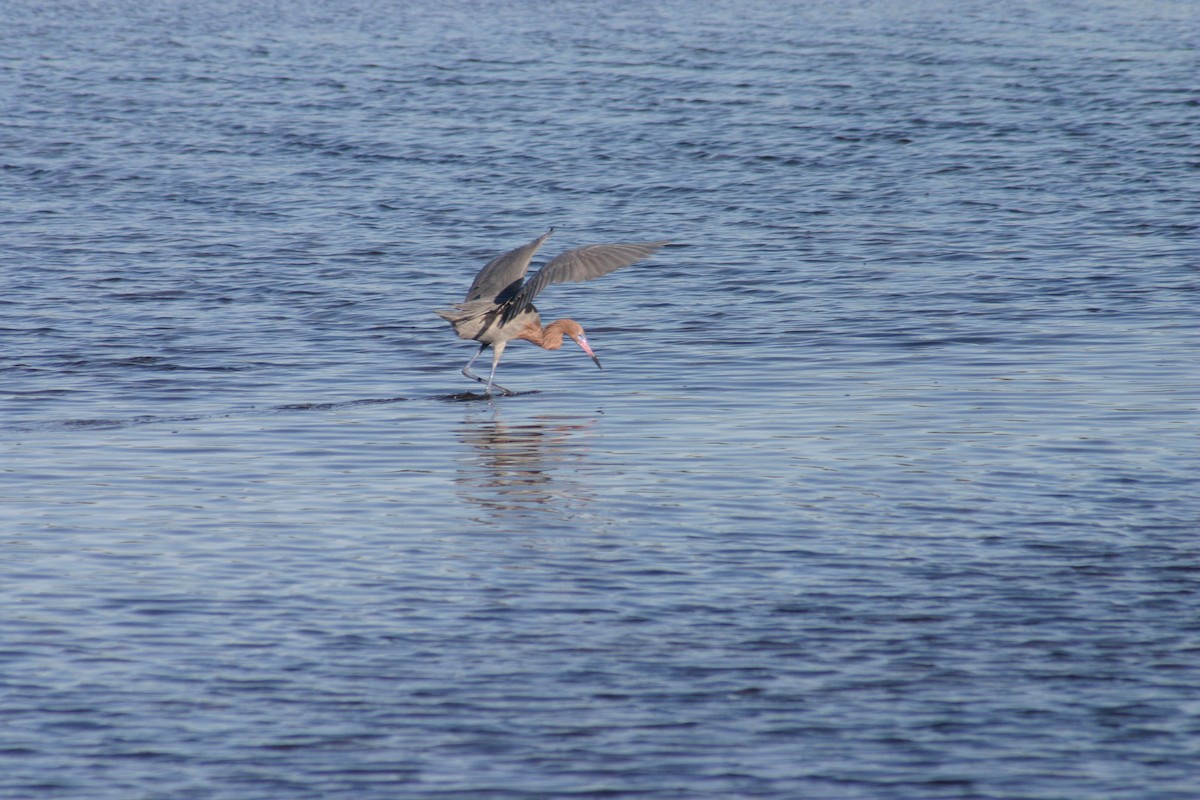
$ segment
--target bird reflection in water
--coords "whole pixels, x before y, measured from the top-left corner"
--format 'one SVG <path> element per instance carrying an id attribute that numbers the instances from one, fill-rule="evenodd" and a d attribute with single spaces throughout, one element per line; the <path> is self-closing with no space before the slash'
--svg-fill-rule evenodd
<path id="1" fill-rule="evenodd" d="M 465 419 L 458 430 L 458 438 L 470 448 L 459 469 L 455 481 L 462 498 L 482 509 L 481 519 L 494 524 L 497 511 L 520 516 L 539 516 L 575 513 L 594 498 L 585 482 L 576 478 L 590 458 L 587 433 L 596 423 L 595 419 L 583 420 L 567 417 L 536 417 L 518 424 L 508 424 L 501 420 L 498 411 L 486 418 Z"/>

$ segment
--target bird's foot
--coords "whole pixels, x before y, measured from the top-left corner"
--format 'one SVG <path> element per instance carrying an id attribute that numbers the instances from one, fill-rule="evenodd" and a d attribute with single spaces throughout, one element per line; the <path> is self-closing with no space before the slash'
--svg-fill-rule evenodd
<path id="1" fill-rule="evenodd" d="M 494 383 L 489 383 L 487 379 L 475 374 L 465 368 L 461 371 L 465 376 L 481 383 L 485 384 L 485 393 L 490 396 L 493 394 L 493 390 L 497 390 L 505 396 L 513 396 L 518 393 Z"/>
<path id="2" fill-rule="evenodd" d="M 490 397 L 493 393 L 493 390 L 498 390 L 503 396 L 510 397 L 518 394 L 514 391 L 493 383 L 488 386 L 485 390 Z"/>

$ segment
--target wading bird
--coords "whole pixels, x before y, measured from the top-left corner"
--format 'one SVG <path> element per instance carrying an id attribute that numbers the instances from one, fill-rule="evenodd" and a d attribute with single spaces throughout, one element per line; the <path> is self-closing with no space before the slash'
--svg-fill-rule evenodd
<path id="1" fill-rule="evenodd" d="M 590 347 L 579 323 L 570 319 L 559 319 L 542 327 L 539 313 L 532 303 L 534 297 L 551 284 L 592 280 L 639 261 L 659 250 L 666 242 L 603 244 L 589 245 L 564 252 L 547 263 L 527 282 L 524 278 L 534 254 L 553 233 L 554 228 L 527 244 L 497 257 L 484 266 L 476 276 L 463 302 L 436 313 L 451 324 L 460 338 L 478 340 L 482 345 L 462 371 L 465 376 L 485 384 L 488 396 L 496 389 L 508 396 L 515 393 L 494 383 L 496 369 L 507 344 L 514 339 L 524 339 L 548 350 L 560 349 L 565 335 L 574 340 L 600 368 L 600 361 Z M 493 350 L 491 373 L 486 380 L 470 371 L 476 359 L 490 346 Z"/>

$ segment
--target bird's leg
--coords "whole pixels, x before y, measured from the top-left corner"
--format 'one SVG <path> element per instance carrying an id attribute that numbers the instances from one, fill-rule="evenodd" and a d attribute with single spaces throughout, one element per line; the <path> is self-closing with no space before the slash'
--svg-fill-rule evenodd
<path id="1" fill-rule="evenodd" d="M 469 361 L 467 365 L 462 369 L 462 373 L 467 377 L 480 382 L 485 382 L 483 378 L 474 374 L 470 370 L 471 367 L 480 355 L 486 350 L 488 345 L 484 343 Z"/>
<path id="2" fill-rule="evenodd" d="M 505 396 L 511 396 L 515 394 L 513 391 L 494 383 L 494 377 L 501 357 L 507 343 L 502 341 L 493 345 L 493 362 L 490 374 L 486 384 L 486 393 L 491 396 L 493 388 L 500 390 Z"/>
<path id="3" fill-rule="evenodd" d="M 503 346 L 494 355 L 492 368 L 490 376 L 486 379 L 470 371 L 471 367 L 477 359 L 487 348 L 489 344 L 483 344 L 468 363 L 461 371 L 467 377 L 486 385 L 486 393 L 490 395 L 493 388 L 499 390 L 508 397 L 514 394 L 511 390 L 494 383 L 494 377 L 499 360 L 499 356 L 503 349 Z"/>

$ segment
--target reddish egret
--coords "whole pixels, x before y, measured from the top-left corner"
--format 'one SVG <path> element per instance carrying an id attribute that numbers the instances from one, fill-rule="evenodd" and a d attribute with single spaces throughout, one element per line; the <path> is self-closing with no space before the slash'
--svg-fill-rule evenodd
<path id="1" fill-rule="evenodd" d="M 463 302 L 436 313 L 452 325 L 460 338 L 478 340 L 482 345 L 462 371 L 465 376 L 485 384 L 488 396 L 495 389 L 508 396 L 515 393 L 493 382 L 497 367 L 506 346 L 512 339 L 523 339 L 549 350 L 560 349 L 565 335 L 574 340 L 600 368 L 600 362 L 588 343 L 582 327 L 572 319 L 559 319 L 542 327 L 538 310 L 532 304 L 534 297 L 550 284 L 592 280 L 639 261 L 654 253 L 668 242 L 602 244 L 590 245 L 566 251 L 548 262 L 527 282 L 524 278 L 534 254 L 553 232 L 554 228 L 531 242 L 495 258 L 483 267 L 476 276 Z M 489 346 L 493 349 L 491 374 L 485 379 L 469 371 L 475 361 Z"/>

